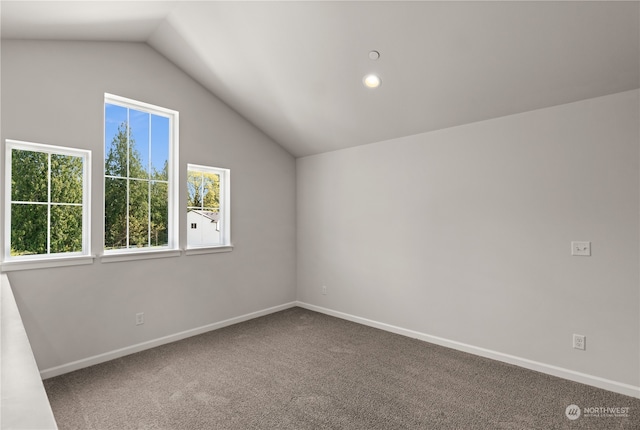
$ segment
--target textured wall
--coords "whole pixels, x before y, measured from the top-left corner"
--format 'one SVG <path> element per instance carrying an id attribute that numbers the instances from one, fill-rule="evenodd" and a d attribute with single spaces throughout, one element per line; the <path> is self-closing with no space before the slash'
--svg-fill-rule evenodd
<path id="1" fill-rule="evenodd" d="M 286 303 L 295 300 L 295 161 L 293 157 L 147 45 L 130 43 L 2 41 L 2 140 L 14 139 L 89 149 L 93 150 L 92 217 L 92 240 L 94 253 L 101 252 L 103 181 L 103 99 L 106 92 L 177 110 L 180 114 L 180 179 L 185 183 L 187 162 L 232 169 L 231 223 L 234 249 L 231 253 L 199 255 L 115 263 L 101 263 L 99 257 L 92 265 L 16 272 L 10 272 L 9 276 L 40 370 L 49 368 Z M 181 212 L 181 244 L 186 242 L 186 213 Z M 145 325 L 135 327 L 135 312 L 145 312 Z M 186 188 L 180 189 L 180 206 L 186 208 Z"/>
<path id="2" fill-rule="evenodd" d="M 409 137 L 297 159 L 298 299 L 310 304 L 439 337 L 636 386 L 640 385 L 639 229 L 639 92 L 632 91 Z M 570 241 L 592 241 L 592 257 L 571 257 Z M 587 351 L 579 351 L 571 348 L 572 333 L 587 335 Z M 321 285 L 327 285 L 327 295 L 321 295 Z"/>

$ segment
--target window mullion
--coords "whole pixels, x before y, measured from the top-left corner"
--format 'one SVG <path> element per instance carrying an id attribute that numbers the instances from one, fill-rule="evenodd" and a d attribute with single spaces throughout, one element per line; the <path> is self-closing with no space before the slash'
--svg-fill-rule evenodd
<path id="1" fill-rule="evenodd" d="M 217 226 L 218 231 L 220 232 L 221 242 L 226 244 L 227 239 L 224 233 L 224 222 L 226 221 L 222 211 L 224 208 L 224 175 L 221 174 L 218 176 L 219 180 L 219 192 L 218 199 L 219 197 L 218 208 L 217 207 L 219 216 Z"/>
<path id="2" fill-rule="evenodd" d="M 199 209 L 203 211 L 204 209 L 204 172 L 200 172 L 201 177 L 200 180 L 200 189 L 201 187 L 200 194 L 201 203 Z M 204 243 L 206 239 L 206 235 L 203 227 L 201 230 L 200 228 L 200 243 Z M 202 223 L 203 226 L 207 224 L 203 223 Z"/>
<path id="3" fill-rule="evenodd" d="M 200 206 L 200 210 L 203 210 L 204 208 L 204 174 L 205 173 L 201 172 L 201 178 L 200 185 L 201 191 L 200 189 L 200 194 L 201 202 L 200 200 L 201 205 Z"/>
<path id="4" fill-rule="evenodd" d="M 151 231 L 151 179 L 152 175 L 151 168 L 151 151 L 152 131 L 151 124 L 152 114 L 149 114 L 148 127 L 148 136 L 149 136 L 147 144 L 147 163 L 148 185 L 148 209 L 147 213 L 148 219 L 148 246 L 151 247 L 152 246 Z"/>
<path id="5" fill-rule="evenodd" d="M 129 249 L 129 237 L 130 231 L 129 226 L 130 198 L 130 178 L 126 178 L 126 207 L 125 205 L 126 211 L 126 249 Z"/>
<path id="6" fill-rule="evenodd" d="M 126 192 L 126 249 L 129 249 L 130 245 L 130 204 L 130 142 L 130 109 L 127 108 L 127 121 L 126 134 L 127 148 L 126 161 L 127 165 Z"/>
<path id="7" fill-rule="evenodd" d="M 46 254 L 50 254 L 51 246 L 51 153 L 48 153 L 48 165 L 47 170 L 48 168 L 47 179 L 47 250 Z"/>
<path id="8" fill-rule="evenodd" d="M 151 244 L 151 180 L 147 180 L 148 186 L 148 209 L 147 213 L 148 221 L 148 245 L 150 248 Z"/>

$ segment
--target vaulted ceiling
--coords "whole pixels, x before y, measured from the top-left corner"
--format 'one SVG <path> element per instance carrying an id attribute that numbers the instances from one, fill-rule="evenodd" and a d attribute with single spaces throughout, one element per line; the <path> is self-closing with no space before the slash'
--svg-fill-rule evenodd
<path id="1" fill-rule="evenodd" d="M 281 2 L 157 1 L 1 1 L 1 38 L 122 41 L 146 42 L 297 157 L 405 136 L 637 88 L 640 84 L 640 2 L 582 1 L 541 2 L 325 1 L 287 1 Z M 373 72 L 381 76 L 382 86 L 370 90 L 362 84 L 363 75 Z M 381 53 L 378 60 L 368 58 L 373 49 Z"/>

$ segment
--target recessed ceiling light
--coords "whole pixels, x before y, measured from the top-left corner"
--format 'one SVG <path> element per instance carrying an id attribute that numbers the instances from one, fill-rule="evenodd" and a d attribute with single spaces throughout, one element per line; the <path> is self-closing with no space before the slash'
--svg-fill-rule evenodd
<path id="1" fill-rule="evenodd" d="M 381 81 L 380 77 L 374 74 L 367 74 L 363 79 L 363 83 L 366 87 L 371 88 L 376 88 L 380 86 L 381 85 Z"/>
<path id="2" fill-rule="evenodd" d="M 372 60 L 376 60 L 380 58 L 380 54 L 378 51 L 374 50 L 373 50 L 369 52 L 369 58 Z"/>

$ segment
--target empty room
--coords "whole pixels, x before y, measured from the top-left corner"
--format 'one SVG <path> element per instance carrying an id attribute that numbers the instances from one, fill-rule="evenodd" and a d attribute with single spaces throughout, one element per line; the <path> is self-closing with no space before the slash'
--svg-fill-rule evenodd
<path id="1" fill-rule="evenodd" d="M 209 429 L 640 429 L 640 1 L 0 1 L 0 327 L 0 428 L 40 430 Z"/>

